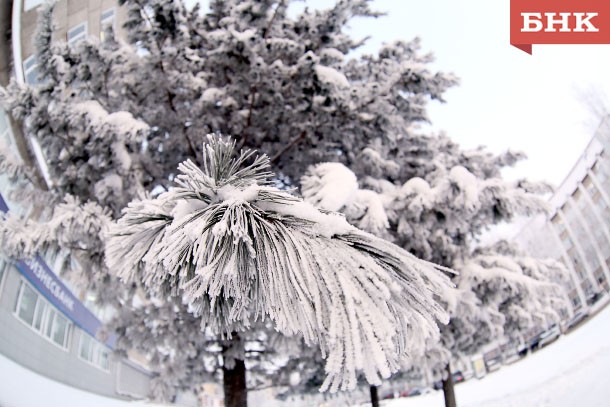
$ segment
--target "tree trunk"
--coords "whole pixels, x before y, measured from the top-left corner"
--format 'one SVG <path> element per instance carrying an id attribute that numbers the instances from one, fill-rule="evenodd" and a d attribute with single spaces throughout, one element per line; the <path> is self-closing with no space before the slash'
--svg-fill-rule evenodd
<path id="1" fill-rule="evenodd" d="M 378 387 L 376 386 L 371 385 L 370 388 L 371 407 L 379 407 Z"/>
<path id="2" fill-rule="evenodd" d="M 457 407 L 454 389 L 454 385 L 451 370 L 449 362 L 446 367 L 447 377 L 442 383 L 443 385 L 443 390 L 445 402 L 445 407 Z"/>
<path id="3" fill-rule="evenodd" d="M 222 345 L 223 363 L 222 369 L 223 373 L 224 407 L 247 407 L 246 367 L 243 357 L 243 343 L 238 334 L 233 333 L 231 340 Z M 238 355 L 242 358 L 237 358 Z"/>

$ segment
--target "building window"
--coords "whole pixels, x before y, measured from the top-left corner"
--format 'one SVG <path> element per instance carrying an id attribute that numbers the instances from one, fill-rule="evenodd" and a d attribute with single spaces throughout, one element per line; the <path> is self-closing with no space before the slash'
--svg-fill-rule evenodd
<path id="1" fill-rule="evenodd" d="M 62 348 L 67 349 L 71 324 L 68 319 L 50 304 L 27 283 L 22 279 L 19 290 L 15 313 L 17 317 L 41 335 Z"/>
<path id="2" fill-rule="evenodd" d="M 105 40 L 105 32 L 108 27 L 112 27 L 114 30 L 115 14 L 115 10 L 116 9 L 112 8 L 102 12 L 100 20 L 100 40 L 103 41 Z"/>
<path id="3" fill-rule="evenodd" d="M 109 360 L 110 358 L 108 349 L 103 345 L 84 332 L 81 331 L 79 347 L 79 357 L 84 360 L 105 371 L 109 371 Z"/>
<path id="4" fill-rule="evenodd" d="M 101 14 L 101 20 L 100 18 L 101 26 L 102 28 L 106 28 L 108 26 L 112 26 L 114 25 L 115 17 L 115 10 L 116 9 L 112 8 L 105 11 Z"/>
<path id="5" fill-rule="evenodd" d="M 23 65 L 24 75 L 26 83 L 31 84 L 35 84 L 39 83 L 38 79 L 37 62 L 35 55 L 33 55 L 24 60 Z"/>
<path id="6" fill-rule="evenodd" d="M 68 43 L 73 45 L 85 39 L 87 35 L 87 23 L 83 22 L 69 30 L 67 34 L 67 39 Z"/>

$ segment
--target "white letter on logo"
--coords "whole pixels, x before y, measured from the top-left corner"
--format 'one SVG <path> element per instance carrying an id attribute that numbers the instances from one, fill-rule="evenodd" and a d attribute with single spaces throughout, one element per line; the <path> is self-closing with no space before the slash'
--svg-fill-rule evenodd
<path id="1" fill-rule="evenodd" d="M 523 18 L 523 27 L 520 32 L 537 32 L 542 30 L 543 26 L 541 19 L 541 13 L 520 13 Z"/>
<path id="2" fill-rule="evenodd" d="M 561 24 L 560 32 L 570 32 L 569 23 L 569 18 L 572 13 L 559 13 L 560 17 L 559 19 L 554 19 L 556 13 L 549 12 L 551 13 L 545 13 L 547 21 L 547 26 L 544 31 L 547 32 L 554 32 L 558 31 L 553 27 L 557 24 Z"/>
<path id="3" fill-rule="evenodd" d="M 590 21 L 592 18 L 598 15 L 598 13 L 574 13 L 576 20 L 576 28 L 572 31 L 577 32 L 585 32 L 583 31 L 592 32 L 599 32 L 599 29 L 593 25 Z M 587 29 L 582 28 L 586 24 Z M 586 15 L 586 18 L 582 18 Z"/>

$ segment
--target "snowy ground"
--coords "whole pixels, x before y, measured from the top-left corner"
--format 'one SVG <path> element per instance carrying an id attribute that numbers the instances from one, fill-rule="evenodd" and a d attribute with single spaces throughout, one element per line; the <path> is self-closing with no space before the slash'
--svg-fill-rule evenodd
<path id="1" fill-rule="evenodd" d="M 610 365 L 610 306 L 575 331 L 537 352 L 480 380 L 472 379 L 456 386 L 456 395 L 459 407 L 593 407 L 610 406 L 610 385 L 607 372 Z M 129 403 L 92 394 L 69 387 L 31 372 L 0 355 L 0 407 L 76 406 L 99 407 L 151 407 L 155 405 L 139 402 Z M 386 407 L 443 407 L 442 392 L 438 391 L 424 396 L 385 401 L 382 405 Z"/>
<path id="2" fill-rule="evenodd" d="M 5 407 L 92 407 L 169 407 L 164 405 L 139 402 L 129 402 L 102 396 L 80 390 L 49 379 L 33 372 L 0 355 L 0 406 Z"/>
<path id="3" fill-rule="evenodd" d="M 608 370 L 610 366 L 610 307 L 607 307 L 596 316 L 574 331 L 539 351 L 511 365 L 504 367 L 480 380 L 472 379 L 455 387 L 458 407 L 569 407 L 580 406 L 585 407 L 610 406 L 610 384 L 608 380 Z M 386 401 L 382 405 L 386 407 L 440 407 L 444 405 L 442 392 L 438 391 L 427 395 Z"/>

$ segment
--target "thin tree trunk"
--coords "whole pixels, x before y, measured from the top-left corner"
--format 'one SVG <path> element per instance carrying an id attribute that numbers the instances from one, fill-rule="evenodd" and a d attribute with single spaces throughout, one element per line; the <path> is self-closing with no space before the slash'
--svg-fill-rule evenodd
<path id="1" fill-rule="evenodd" d="M 232 339 L 222 346 L 223 362 L 222 370 L 223 374 L 224 407 L 247 407 L 246 369 L 244 360 L 235 357 L 240 355 L 243 359 L 243 344 L 238 334 L 233 332 Z"/>
<path id="2" fill-rule="evenodd" d="M 371 403 L 372 407 L 379 407 L 378 387 L 376 386 L 371 385 L 370 388 L 370 393 Z"/>
<path id="3" fill-rule="evenodd" d="M 447 377 L 442 383 L 443 385 L 443 390 L 445 402 L 445 407 L 457 407 L 454 389 L 454 385 L 451 370 L 449 362 L 446 367 Z"/>

